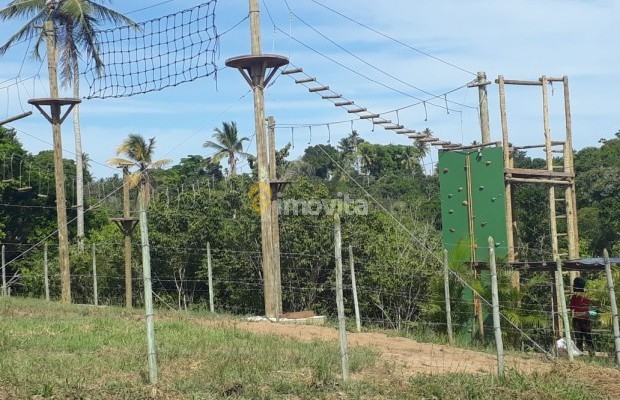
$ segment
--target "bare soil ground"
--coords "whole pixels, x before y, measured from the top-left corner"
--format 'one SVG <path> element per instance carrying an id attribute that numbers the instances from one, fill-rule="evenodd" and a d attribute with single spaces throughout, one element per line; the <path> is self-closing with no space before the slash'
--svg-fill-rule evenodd
<path id="1" fill-rule="evenodd" d="M 365 346 L 376 349 L 388 370 L 382 372 L 392 375 L 399 374 L 404 377 L 417 374 L 435 375 L 449 373 L 482 374 L 497 374 L 496 356 L 492 354 L 444 345 L 429 343 L 421 343 L 409 338 L 395 337 L 378 332 L 349 333 L 347 334 L 349 346 Z M 567 380 L 577 380 L 599 388 L 612 399 L 620 399 L 620 373 L 618 369 L 606 368 L 577 361 L 571 364 L 564 360 L 550 359 L 542 355 L 512 354 L 505 357 L 506 367 L 522 373 L 555 374 Z M 338 341 L 338 332 L 334 328 L 322 326 L 283 324 L 263 321 L 261 322 L 229 321 L 211 321 L 206 323 L 227 325 L 259 334 L 272 334 L 285 336 L 300 341 Z"/>
<path id="2" fill-rule="evenodd" d="M 394 371 L 406 375 L 422 373 L 427 374 L 460 373 L 497 373 L 496 355 L 443 345 L 428 343 L 421 343 L 411 339 L 399 337 L 392 337 L 382 333 L 374 332 L 364 332 L 362 333 L 348 333 L 348 343 L 352 346 L 365 346 L 373 348 L 380 354 L 382 360 L 394 367 Z M 338 331 L 330 327 L 320 326 L 283 324 L 267 322 L 236 322 L 235 327 L 260 334 L 275 334 L 289 337 L 301 341 L 334 341 L 338 340 Z M 552 369 L 553 363 L 545 360 L 541 356 L 535 355 L 528 357 L 524 355 L 516 356 L 508 355 L 505 361 L 507 367 L 526 373 L 539 372 L 547 372 Z"/>

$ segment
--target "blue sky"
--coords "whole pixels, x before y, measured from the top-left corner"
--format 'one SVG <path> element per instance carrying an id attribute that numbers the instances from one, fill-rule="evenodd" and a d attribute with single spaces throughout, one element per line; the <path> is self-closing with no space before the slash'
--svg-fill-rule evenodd
<path id="1" fill-rule="evenodd" d="M 439 138 L 465 144 L 481 138 L 477 114 L 478 89 L 461 88 L 432 101 L 401 110 L 398 114 L 384 112 L 407 106 L 462 87 L 472 80 L 476 71 L 485 71 L 491 81 L 501 74 L 508 79 L 537 80 L 541 75 L 570 77 L 574 146 L 578 149 L 588 146 L 599 146 L 598 139 L 612 137 L 620 128 L 616 97 L 620 80 L 617 23 L 620 19 L 620 1 L 608 0 L 465 0 L 382 0 L 359 0 L 352 2 L 316 0 L 261 0 L 262 52 L 282 54 L 318 81 L 365 108 L 417 131 L 429 127 Z M 250 53 L 250 41 L 247 0 L 219 0 L 216 10 L 216 25 L 220 33 L 242 22 L 220 38 L 218 83 L 209 77 L 159 92 L 118 99 L 84 100 L 81 109 L 83 148 L 92 157 L 91 170 L 97 178 L 118 172 L 104 165 L 129 132 L 157 138 L 156 158 L 171 158 L 176 162 L 188 154 L 211 155 L 202 145 L 222 121 L 236 121 L 242 136 L 252 137 L 254 129 L 253 103 L 249 87 L 237 71 L 225 68 L 224 61 L 230 57 Z M 366 141 L 407 144 L 409 139 L 363 121 L 328 102 L 294 82 L 290 76 L 279 76 L 265 94 L 266 115 L 273 115 L 283 128 L 277 129 L 277 147 L 293 142 L 292 158 L 300 156 L 306 146 L 337 141 L 356 129 Z M 26 56 L 27 43 L 13 47 L 0 61 L 0 119 L 32 109 L 26 102 L 27 98 L 48 96 L 46 66 Z M 518 145 L 543 143 L 541 87 L 507 87 L 507 105 L 511 141 Z M 32 116 L 11 124 L 26 149 L 33 153 L 51 149 L 51 127 L 36 110 Z M 173 13 L 201 3 L 193 0 L 172 0 L 148 9 L 134 12 L 163 1 L 115 1 L 112 7 L 139 22 Z M 564 123 L 561 85 L 555 85 L 550 103 L 552 139 L 562 140 Z M 501 140 L 497 84 L 488 86 L 492 139 Z M 70 118 L 63 126 L 64 157 L 73 159 L 74 143 Z M 2 22 L 0 33 L 2 43 L 21 26 L 21 22 Z M 246 144 L 249 153 L 256 153 L 255 141 Z M 400 41 L 391 40 L 353 21 Z M 425 159 L 426 164 L 436 160 L 436 153 Z M 346 17 L 337 14 L 320 5 L 326 5 Z M 445 112 L 445 99 L 452 111 Z"/>

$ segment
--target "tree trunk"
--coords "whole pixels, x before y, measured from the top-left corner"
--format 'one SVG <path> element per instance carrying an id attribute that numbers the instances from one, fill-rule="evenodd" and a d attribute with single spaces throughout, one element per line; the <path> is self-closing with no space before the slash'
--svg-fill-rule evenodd
<path id="1" fill-rule="evenodd" d="M 75 142 L 76 172 L 76 195 L 77 217 L 77 237 L 78 249 L 82 252 L 84 249 L 84 239 L 85 235 L 84 220 L 84 205 L 83 182 L 83 158 L 80 127 L 79 112 L 79 104 L 76 104 L 73 109 L 73 123 Z M 75 98 L 79 98 L 79 72 L 77 54 L 74 55 L 73 80 L 73 95 Z"/>

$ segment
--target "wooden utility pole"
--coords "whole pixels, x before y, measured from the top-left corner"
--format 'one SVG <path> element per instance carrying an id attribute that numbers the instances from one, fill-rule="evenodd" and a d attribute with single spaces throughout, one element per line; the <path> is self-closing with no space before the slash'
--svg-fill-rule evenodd
<path id="1" fill-rule="evenodd" d="M 244 78 L 252 86 L 254 102 L 255 130 L 257 150 L 258 184 L 260 203 L 262 262 L 264 289 L 265 313 L 268 318 L 277 318 L 282 310 L 281 298 L 279 294 L 281 291 L 274 271 L 275 261 L 273 247 L 271 199 L 272 193 L 269 177 L 268 162 L 267 139 L 264 124 L 265 119 L 264 100 L 264 90 L 278 68 L 289 63 L 286 57 L 274 55 L 263 55 L 261 51 L 260 36 L 260 17 L 258 0 L 249 0 L 251 35 L 251 46 L 252 54 L 230 58 L 226 61 L 226 65 L 233 68 L 237 68 Z"/>
<path id="2" fill-rule="evenodd" d="M 138 222 L 138 218 L 130 216 L 130 201 L 129 192 L 130 190 L 129 167 L 134 164 L 123 164 L 118 167 L 123 169 L 123 217 L 119 218 L 110 218 L 111 221 L 115 222 L 123 234 L 124 238 L 125 296 L 125 304 L 127 308 L 132 308 L 132 239 L 132 234 Z"/>
<path id="3" fill-rule="evenodd" d="M 36 107 L 52 125 L 53 135 L 53 152 L 55 177 L 56 202 L 59 248 L 59 259 L 61 279 L 61 303 L 71 303 L 71 293 L 67 222 L 66 207 L 65 179 L 62 155 L 62 145 L 61 124 L 75 105 L 80 103 L 80 99 L 60 99 L 58 90 L 57 67 L 57 55 L 55 29 L 51 15 L 58 4 L 51 2 L 48 11 L 48 17 L 44 24 L 44 32 L 46 40 L 50 89 L 50 98 L 32 99 L 27 101 Z M 68 109 L 61 117 L 61 109 L 62 105 L 69 105 Z M 50 116 L 40 106 L 50 106 Z"/>
<path id="4" fill-rule="evenodd" d="M 272 240 L 274 285 L 274 298 L 276 305 L 279 309 L 278 314 L 282 313 L 281 272 L 280 238 L 279 231 L 279 216 L 278 191 L 273 189 L 273 185 L 270 185 L 271 196 L 271 218 Z M 268 125 L 268 136 L 269 158 L 269 178 L 270 182 L 277 180 L 277 166 L 276 157 L 275 134 L 275 120 L 273 116 L 267 117 Z"/>
<path id="5" fill-rule="evenodd" d="M 479 116 L 481 131 L 481 135 L 482 143 L 489 143 L 491 140 L 490 136 L 489 115 L 487 91 L 486 86 L 492 83 L 486 80 L 486 72 L 478 72 L 476 81 L 471 83 L 466 86 L 471 87 L 478 87 L 479 97 Z"/>
<path id="6" fill-rule="evenodd" d="M 148 226 L 146 208 L 146 191 L 148 188 L 144 182 L 140 187 L 139 200 L 140 206 L 140 215 L 139 219 L 140 227 L 142 251 L 143 276 L 144 286 L 144 294 L 146 321 L 147 345 L 147 352 L 150 382 L 152 384 L 157 384 L 157 367 L 155 341 L 154 322 L 154 317 L 152 289 L 150 250 L 148 235 Z"/>
<path id="7" fill-rule="evenodd" d="M 342 253 L 341 234 L 341 223 L 339 215 L 335 213 L 334 218 L 334 245 L 335 253 L 336 275 L 336 296 L 339 332 L 339 338 L 341 359 L 342 375 L 343 381 L 349 381 L 349 366 L 348 347 L 346 333 L 346 323 L 344 310 L 343 289 Z"/>
<path id="8" fill-rule="evenodd" d="M 67 226 L 65 184 L 65 179 L 62 156 L 62 143 L 60 113 L 60 106 L 52 104 L 51 109 L 53 136 L 53 150 L 55 174 L 56 203 L 59 246 L 59 258 L 62 288 L 61 291 L 61 301 L 64 303 L 71 303 L 70 270 L 68 248 L 68 233 Z M 48 18 L 44 24 L 46 39 L 50 88 L 50 95 L 51 99 L 58 99 L 57 62 L 57 55 L 55 29 L 52 19 Z"/>

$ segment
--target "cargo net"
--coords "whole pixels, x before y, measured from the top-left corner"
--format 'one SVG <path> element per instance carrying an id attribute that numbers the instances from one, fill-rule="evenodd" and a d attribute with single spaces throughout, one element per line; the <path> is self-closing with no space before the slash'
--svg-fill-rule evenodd
<path id="1" fill-rule="evenodd" d="M 104 66 L 98 69 L 94 61 L 89 62 L 83 74 L 89 87 L 89 94 L 84 98 L 109 98 L 126 97 L 160 90 L 211 75 L 216 76 L 217 69 L 215 61 L 218 50 L 218 37 L 215 25 L 215 8 L 218 0 L 212 0 L 195 7 L 159 18 L 129 26 L 99 31 L 100 58 Z"/>

